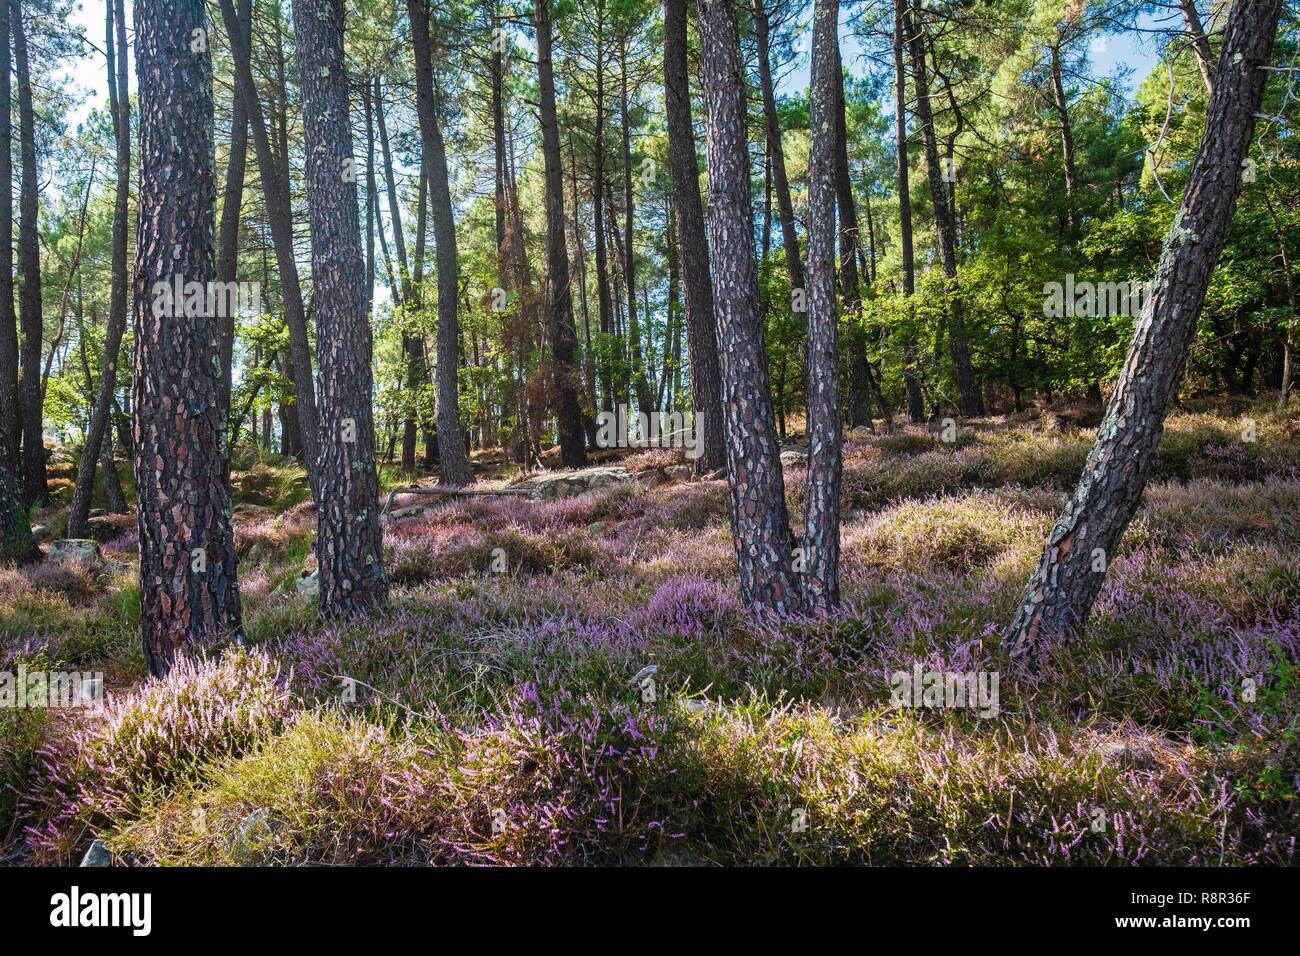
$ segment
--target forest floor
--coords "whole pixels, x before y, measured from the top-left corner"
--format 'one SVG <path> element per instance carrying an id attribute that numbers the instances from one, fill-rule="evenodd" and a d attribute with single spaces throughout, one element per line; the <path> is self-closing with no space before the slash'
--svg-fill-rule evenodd
<path id="1" fill-rule="evenodd" d="M 109 692 L 102 712 L 0 709 L 0 858 L 33 864 L 75 862 L 98 837 L 121 864 L 506 863 L 1244 864 L 1296 862 L 1300 742 L 1300 411 L 1221 401 L 1173 413 L 1140 513 L 1126 535 L 1085 635 L 1051 651 L 1037 673 L 1020 673 L 1001 651 L 999 637 L 1096 433 L 1035 412 L 979 422 L 946 446 L 919 428 L 847 441 L 844 457 L 843 607 L 829 620 L 761 621 L 738 606 L 725 482 L 623 483 L 567 500 L 472 499 L 384 524 L 392 608 L 371 619 L 326 625 L 296 586 L 312 547 L 314 521 L 301 472 L 264 463 L 235 471 L 236 532 L 248 648 L 211 646 L 158 682 L 143 682 L 133 529 L 105 541 L 106 573 L 47 563 L 0 570 L 0 668 L 103 670 Z M 890 676 L 922 670 L 999 676 L 996 709 L 893 706 Z M 792 519 L 802 520 L 803 471 L 785 470 Z M 667 451 L 629 456 L 631 469 L 669 464 Z M 56 507 L 37 517 L 56 532 L 63 517 Z"/>

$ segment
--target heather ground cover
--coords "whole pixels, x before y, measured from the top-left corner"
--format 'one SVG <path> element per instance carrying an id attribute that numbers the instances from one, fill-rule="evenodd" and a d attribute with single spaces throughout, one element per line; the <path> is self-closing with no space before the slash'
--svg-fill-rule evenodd
<path id="1" fill-rule="evenodd" d="M 848 441 L 845 455 L 842 607 L 828 619 L 773 621 L 738 606 L 724 481 L 698 481 L 647 489 L 633 483 L 558 502 L 476 499 L 384 525 L 386 564 L 395 588 L 390 612 L 362 621 L 326 625 L 293 586 L 311 549 L 315 518 L 293 473 L 264 464 L 235 475 L 236 517 L 247 641 L 215 640 L 162 680 L 146 682 L 130 574 L 96 575 L 43 564 L 0 570 L 0 665 L 104 670 L 109 691 L 104 712 L 0 711 L 0 835 L 6 860 L 35 864 L 73 863 L 97 837 L 123 862 L 139 864 L 463 863 L 1294 864 L 1300 775 L 1300 414 L 1221 404 L 1172 414 L 1152 480 L 1085 634 L 1027 673 L 1004 655 L 998 639 L 1095 434 L 1035 413 L 977 422 L 946 445 L 920 428 Z M 999 674 L 998 710 L 895 707 L 889 675 L 922 669 Z M 133 532 L 105 543 L 112 560 L 134 559 Z M 801 514 L 802 471 L 785 473 L 792 515 Z M 1255 421 L 1254 441 L 1243 440 L 1243 417 Z"/>

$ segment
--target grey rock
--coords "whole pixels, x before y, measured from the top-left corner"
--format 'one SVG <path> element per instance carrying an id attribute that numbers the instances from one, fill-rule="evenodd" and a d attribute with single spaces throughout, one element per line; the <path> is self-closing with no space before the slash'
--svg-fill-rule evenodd
<path id="1" fill-rule="evenodd" d="M 52 533 L 49 528 L 44 525 L 38 524 L 33 524 L 30 529 L 32 537 L 36 542 L 42 542 L 52 537 Z"/>
<path id="2" fill-rule="evenodd" d="M 785 467 L 802 467 L 807 465 L 808 456 L 806 452 L 798 449 L 791 449 L 782 452 L 780 456 L 781 464 Z"/>
<path id="3" fill-rule="evenodd" d="M 682 464 L 668 466 L 664 470 L 664 474 L 671 480 L 677 482 L 689 481 L 694 470 L 690 465 Z"/>
<path id="4" fill-rule="evenodd" d="M 419 517 L 423 517 L 434 513 L 436 509 L 423 505 L 411 505 L 389 511 L 389 517 L 393 519 L 402 519 Z"/>
<path id="5" fill-rule="evenodd" d="M 312 600 L 319 599 L 320 589 L 319 570 L 314 570 L 310 572 L 303 572 L 296 581 L 295 588 L 299 596 Z"/>
<path id="6" fill-rule="evenodd" d="M 860 425 L 854 427 L 849 430 L 850 437 L 857 439 L 863 439 L 873 436 L 873 430 L 865 425 Z"/>
<path id="7" fill-rule="evenodd" d="M 629 481 L 632 476 L 622 467 L 606 466 L 575 471 L 550 474 L 535 480 L 531 483 L 531 493 L 534 500 L 552 501 L 577 496 L 587 492 Z"/>
<path id="8" fill-rule="evenodd" d="M 91 539 L 62 539 L 51 543 L 48 554 L 48 559 L 51 563 L 80 564 L 93 571 L 102 569 L 104 562 L 99 544 Z"/>
<path id="9" fill-rule="evenodd" d="M 81 862 L 80 867 L 112 867 L 112 856 L 102 840 L 95 839 L 88 849 Z"/>
<path id="10" fill-rule="evenodd" d="M 1155 767 L 1157 763 L 1156 754 L 1150 746 L 1139 741 L 1106 741 L 1098 749 L 1105 763 L 1113 766 L 1136 769 L 1150 769 Z"/>

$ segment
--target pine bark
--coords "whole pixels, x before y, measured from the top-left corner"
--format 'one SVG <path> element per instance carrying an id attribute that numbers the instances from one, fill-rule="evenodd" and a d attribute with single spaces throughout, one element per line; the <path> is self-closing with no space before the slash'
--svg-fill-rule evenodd
<path id="1" fill-rule="evenodd" d="M 777 110 L 770 59 L 770 21 L 764 0 L 753 0 L 753 15 L 765 131 L 776 196 L 778 217 L 781 228 L 784 252 L 792 291 L 805 288 L 805 278 L 798 240 L 781 136 L 780 119 Z"/>
<path id="2" fill-rule="evenodd" d="M 459 417 L 459 395 L 458 378 L 460 338 L 458 312 L 459 280 L 456 233 L 446 157 L 435 87 L 427 0 L 407 0 L 415 56 L 417 104 L 424 156 L 428 169 L 433 231 L 437 254 L 438 312 L 436 386 L 437 441 L 442 481 L 451 487 L 474 483 L 474 477 L 466 449 L 465 435 Z"/>
<path id="3" fill-rule="evenodd" d="M 702 453 L 696 460 L 697 472 L 712 472 L 726 466 L 726 445 L 722 427 L 721 388 L 709 250 L 699 183 L 699 172 L 692 115 L 687 56 L 687 0 L 664 0 L 664 64 L 668 143 L 677 244 L 685 302 L 691 393 L 698 439 L 703 439 Z"/>
<path id="4" fill-rule="evenodd" d="M 755 258 L 749 167 L 746 89 L 740 61 L 736 3 L 732 0 L 697 0 L 707 109 L 708 220 L 730 492 L 732 526 L 742 597 L 748 605 L 784 614 L 801 609 L 801 593 L 791 564 L 791 540 L 768 377 Z"/>
<path id="5" fill-rule="evenodd" d="M 293 0 L 293 14 L 301 90 L 320 387 L 321 434 L 316 548 L 320 582 L 320 610 L 325 617 L 357 613 L 386 605 L 388 585 L 383 566 L 373 414 L 372 345 L 359 221 L 356 176 L 344 174 L 355 168 L 343 47 L 344 7 L 342 0 Z"/>
<path id="6" fill-rule="evenodd" d="M 206 31 L 208 25 L 201 0 L 152 0 L 134 5 L 139 113 L 140 167 L 134 301 L 134 438 L 140 556 L 141 625 L 147 664 L 152 675 L 166 674 L 178 653 L 195 640 L 241 633 L 240 608 L 225 452 L 226 416 L 220 402 L 217 320 L 155 296 L 155 283 L 171 284 L 175 278 L 206 284 L 214 279 L 215 182 L 212 161 L 212 72 L 208 44 L 194 44 L 195 31 Z"/>
<path id="7" fill-rule="evenodd" d="M 842 99 L 837 24 L 840 0 L 816 0 L 813 26 L 810 107 L 811 140 L 808 177 L 809 199 L 808 261 L 808 326 L 809 444 L 803 556 L 806 568 L 802 581 L 807 610 L 824 615 L 839 603 L 839 494 L 842 468 L 835 265 L 838 146 Z"/>
<path id="8" fill-rule="evenodd" d="M 563 176 L 553 71 L 550 0 L 534 0 L 534 23 L 537 40 L 537 62 L 545 180 L 545 198 L 547 233 L 546 243 L 548 268 L 546 305 L 552 364 L 552 386 L 562 464 L 567 468 L 581 468 L 587 464 L 580 399 L 580 369 L 576 363 L 577 341 L 565 231 Z"/>
<path id="9" fill-rule="evenodd" d="M 1164 241 L 1163 251 L 1122 371 L 1077 487 L 1048 537 L 1046 547 L 1005 638 L 1012 656 L 1032 659 L 1083 628 L 1123 534 L 1137 508 L 1162 435 L 1165 415 L 1177 387 L 1213 269 L 1222 249 L 1242 187 L 1242 164 L 1247 155 L 1262 95 L 1278 22 L 1281 0 L 1235 3 L 1229 15 L 1204 131 L 1174 223 Z"/>

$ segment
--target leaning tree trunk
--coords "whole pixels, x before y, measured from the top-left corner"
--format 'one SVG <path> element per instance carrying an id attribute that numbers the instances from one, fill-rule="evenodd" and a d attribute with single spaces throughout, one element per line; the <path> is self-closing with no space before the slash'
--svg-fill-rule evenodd
<path id="1" fill-rule="evenodd" d="M 736 0 L 697 0 L 703 59 L 703 82 L 707 100 L 709 231 L 728 467 L 733 535 L 743 600 L 752 606 L 787 614 L 801 609 L 801 590 L 792 570 L 790 534 L 768 376 L 768 364 L 764 343 L 754 245 L 747 128 L 747 94 L 740 60 Z"/>
<path id="2" fill-rule="evenodd" d="M 344 175 L 354 158 L 349 116 L 348 85 L 343 49 L 343 0 L 294 0 L 293 9 L 303 106 L 303 123 L 320 382 L 321 431 L 317 544 L 321 612 L 328 616 L 357 612 L 386 605 L 388 583 L 383 569 L 372 404 L 372 343 L 358 213 L 356 177 Z"/>
<path id="3" fill-rule="evenodd" d="M 1106 569 L 1137 507 L 1162 435 L 1164 417 L 1175 391 L 1196 326 L 1212 270 L 1221 251 L 1242 186 L 1242 172 L 1263 91 L 1282 0 L 1235 3 L 1229 17 L 1204 131 L 1174 223 L 1165 240 L 1162 255 L 1124 366 L 1078 486 L 1049 535 L 1041 562 L 1032 577 L 1005 639 L 1013 656 L 1036 655 L 1081 629 L 1103 583 Z"/>
<path id="4" fill-rule="evenodd" d="M 726 465 L 726 447 L 722 428 L 721 391 L 712 281 L 709 270 L 709 253 L 699 183 L 699 172 L 692 117 L 687 58 L 687 0 L 664 0 L 664 66 L 668 143 L 679 258 L 684 288 L 690 362 L 690 381 L 697 440 L 703 440 L 702 451 L 695 464 L 698 471 L 712 472 Z"/>
<path id="5" fill-rule="evenodd" d="M 43 437 L 43 406 L 41 388 L 42 332 L 43 326 L 38 222 L 39 212 L 39 194 L 35 139 L 35 121 L 26 38 L 21 0 L 11 0 L 10 9 L 19 105 L 21 173 L 20 194 L 19 259 L 22 281 L 19 299 L 21 324 L 23 333 L 20 400 L 23 429 L 23 465 L 24 499 L 28 504 L 45 501 L 47 493 L 46 461 Z"/>
<path id="6" fill-rule="evenodd" d="M 93 493 L 95 470 L 101 447 L 106 443 L 110 449 L 104 468 L 112 468 L 111 441 L 104 442 L 117 385 L 117 367 L 127 313 L 127 252 L 130 181 L 130 116 L 124 0 L 110 4 L 106 25 L 106 52 L 109 80 L 109 97 L 116 138 L 116 188 L 112 236 L 110 305 L 105 336 L 103 369 L 85 440 L 69 510 L 67 534 L 70 538 L 84 537 Z M 228 372 L 222 377 L 222 414 L 228 414 L 229 383 Z M 113 15 L 116 19 L 116 41 L 113 35 Z M 106 488 L 112 478 L 105 472 Z M 223 324 L 232 320 L 219 318 L 218 323 Z"/>
<path id="7" fill-rule="evenodd" d="M 839 67 L 837 25 L 840 0 L 816 0 L 813 27 L 810 108 L 811 141 L 809 162 L 808 321 L 809 448 L 803 557 L 807 568 L 802 582 L 809 611 L 825 614 L 839 603 L 839 494 L 842 465 L 835 273 L 838 114 Z"/>
<path id="8" fill-rule="evenodd" d="M 208 26 L 201 0 L 150 0 L 135 3 L 136 58 L 140 115 L 140 165 L 134 303 L 134 359 L 135 467 L 140 545 L 141 622 L 146 660 L 152 675 L 166 674 L 179 651 L 194 640 L 242 632 L 225 450 L 226 415 L 220 404 L 219 321 L 155 293 L 156 288 L 170 288 L 175 278 L 206 285 L 214 279 L 215 190 L 213 156 L 211 59 L 206 44 L 193 45 L 194 36 Z"/>
<path id="9" fill-rule="evenodd" d="M 562 465 L 568 468 L 580 468 L 587 464 L 581 406 L 579 398 L 581 375 L 576 360 L 577 338 L 572 307 L 572 295 L 565 232 L 562 165 L 553 73 L 549 0 L 534 0 L 534 17 L 537 40 L 537 62 L 545 180 L 548 272 L 546 306 L 553 372 L 552 378 Z"/>
<path id="10" fill-rule="evenodd" d="M 1212 50 L 1195 6 L 1195 0 L 1177 0 L 1186 25 L 1192 48 L 1208 94 L 1212 95 L 1214 90 L 1214 64 Z"/>
<path id="11" fill-rule="evenodd" d="M 407 0 L 415 56 L 417 105 L 424 157 L 428 167 L 434 238 L 437 252 L 438 312 L 436 384 L 437 441 L 442 482 L 452 486 L 466 485 L 474 481 L 459 415 L 459 391 L 458 387 L 459 345 L 458 305 L 459 283 L 456 234 L 446 157 L 435 90 L 429 30 L 429 6 L 426 0 Z"/>

